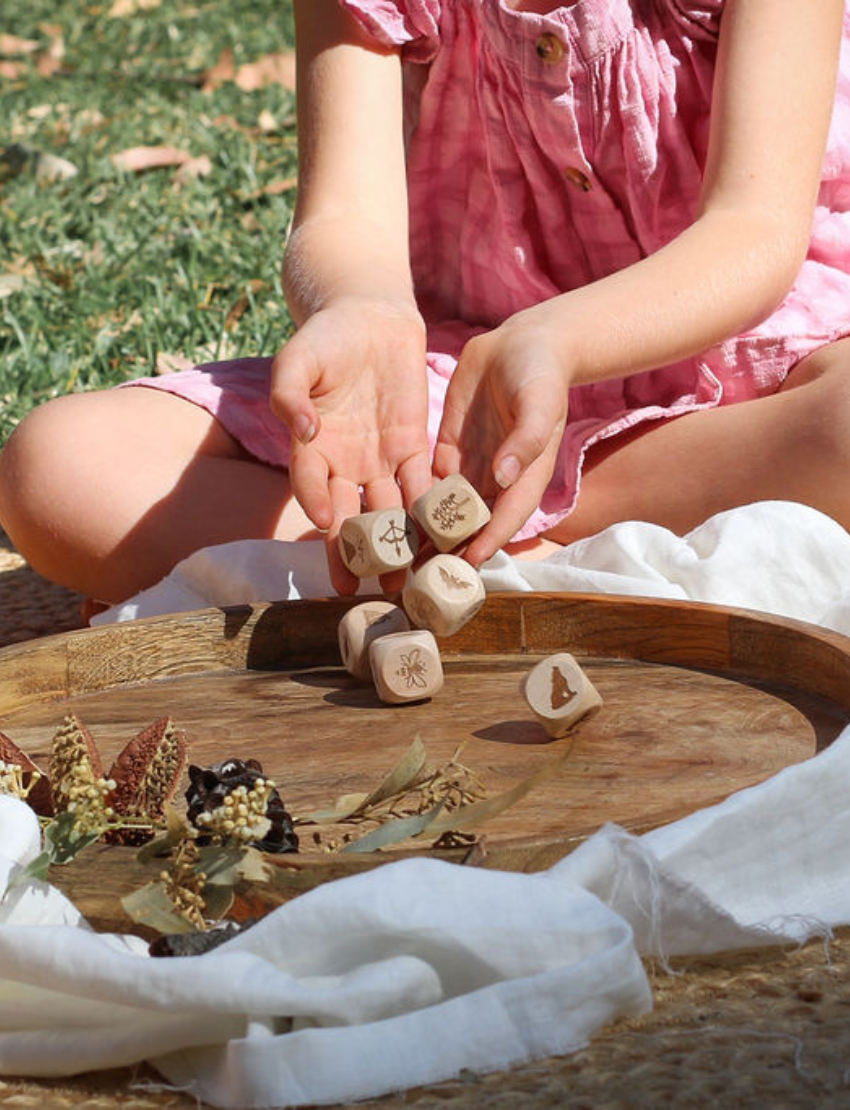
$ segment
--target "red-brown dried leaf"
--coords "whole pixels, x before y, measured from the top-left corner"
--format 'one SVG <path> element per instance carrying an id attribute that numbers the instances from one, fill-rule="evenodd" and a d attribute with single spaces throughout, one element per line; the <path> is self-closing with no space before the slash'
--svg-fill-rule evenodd
<path id="1" fill-rule="evenodd" d="M 49 778 L 43 774 L 34 762 L 6 735 L 0 731 L 0 761 L 9 764 L 14 764 L 22 768 L 24 786 L 29 785 L 33 772 L 38 772 L 41 776 L 29 792 L 26 801 L 37 814 L 48 817 L 53 815 L 54 808 Z"/>

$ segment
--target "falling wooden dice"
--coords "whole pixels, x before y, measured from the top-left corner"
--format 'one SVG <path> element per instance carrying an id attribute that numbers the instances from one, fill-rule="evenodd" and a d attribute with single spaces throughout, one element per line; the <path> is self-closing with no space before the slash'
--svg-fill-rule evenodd
<path id="1" fill-rule="evenodd" d="M 439 552 L 449 552 L 480 529 L 490 520 L 491 514 L 489 509 L 471 484 L 461 474 L 452 474 L 435 484 L 429 491 L 418 498 L 411 507 L 411 513 L 431 540 Z"/>
<path id="2" fill-rule="evenodd" d="M 440 554 L 431 558 L 415 571 L 409 574 L 403 590 L 402 601 L 409 618 L 415 626 L 429 630 L 438 636 L 451 636 L 473 617 L 485 601 L 485 591 L 480 575 L 470 564 L 460 557 L 449 554 Z"/>
<path id="3" fill-rule="evenodd" d="M 418 536 L 414 521 L 401 507 L 369 512 L 348 518 L 342 524 L 339 535 L 339 547 L 344 563 L 360 579 L 410 566 L 418 549 Z"/>
<path id="4" fill-rule="evenodd" d="M 369 651 L 372 676 L 379 698 L 384 702 L 395 704 L 416 701 L 432 697 L 443 687 L 443 673 L 439 650 L 433 635 L 429 631 L 413 629 L 379 637 L 372 642 Z"/>
<path id="5" fill-rule="evenodd" d="M 369 650 L 372 643 L 378 637 L 410 629 L 408 617 L 400 607 L 384 600 L 375 600 L 361 603 L 349 609 L 338 624 L 338 639 L 343 664 L 347 671 L 355 677 L 364 680 L 371 680 L 371 668 L 369 658 Z"/>
<path id="6" fill-rule="evenodd" d="M 567 653 L 558 653 L 543 659 L 525 676 L 522 689 L 529 706 L 552 738 L 562 737 L 583 718 L 597 711 L 602 705 L 602 699 L 573 656 Z"/>

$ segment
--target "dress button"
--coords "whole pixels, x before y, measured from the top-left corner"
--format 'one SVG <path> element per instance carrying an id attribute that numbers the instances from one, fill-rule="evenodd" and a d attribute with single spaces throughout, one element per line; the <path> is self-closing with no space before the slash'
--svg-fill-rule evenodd
<path id="1" fill-rule="evenodd" d="M 564 53 L 564 46 L 560 39 L 555 35 L 551 33 L 544 33 L 537 38 L 535 48 L 537 55 L 543 60 L 545 64 L 555 64 L 560 61 Z"/>
<path id="2" fill-rule="evenodd" d="M 574 186 L 584 192 L 589 192 L 592 188 L 592 183 L 590 179 L 580 168 L 570 166 L 564 170 L 564 175 L 569 182 Z"/>

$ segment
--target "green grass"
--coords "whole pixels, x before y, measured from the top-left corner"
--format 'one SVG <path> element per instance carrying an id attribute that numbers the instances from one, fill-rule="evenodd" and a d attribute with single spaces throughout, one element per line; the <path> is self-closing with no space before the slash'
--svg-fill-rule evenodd
<path id="1" fill-rule="evenodd" d="M 0 163 L 0 287 L 6 274 L 24 283 L 0 300 L 0 444 L 30 407 L 67 391 L 99 388 L 153 372 L 160 352 L 196 358 L 273 353 L 290 332 L 291 323 L 279 290 L 280 262 L 295 192 L 262 194 L 268 184 L 295 178 L 296 166 L 294 95 L 278 84 L 245 93 L 230 81 L 211 92 L 201 90 L 199 78 L 229 47 L 237 66 L 293 47 L 291 3 L 283 0 L 200 0 L 193 4 L 172 0 L 131 17 L 110 18 L 111 0 L 98 5 L 79 0 L 27 0 L 5 16 L 0 32 L 48 43 L 45 25 L 59 26 L 65 49 L 60 72 L 44 78 L 30 62 L 20 78 L 0 78 L 0 149 L 18 144 L 70 160 L 79 169 L 76 177 L 51 183 L 37 180 L 31 170 Z M 212 160 L 210 175 L 175 189 L 173 168 L 130 174 L 117 171 L 110 156 L 130 146 L 168 144 Z M 276 127 L 268 132 L 257 126 L 261 112 L 271 113 Z"/>

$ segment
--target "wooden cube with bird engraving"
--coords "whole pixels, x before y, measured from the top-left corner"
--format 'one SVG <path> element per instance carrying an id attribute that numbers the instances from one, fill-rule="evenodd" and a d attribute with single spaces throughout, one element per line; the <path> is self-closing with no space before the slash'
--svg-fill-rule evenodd
<path id="1" fill-rule="evenodd" d="M 536 664 L 523 679 L 522 691 L 530 708 L 552 738 L 558 738 L 567 734 L 579 721 L 598 710 L 603 704 L 601 697 L 573 656 L 568 653 L 559 653 L 549 656 Z"/>
<path id="2" fill-rule="evenodd" d="M 437 554 L 409 574 L 403 590 L 402 601 L 411 623 L 417 627 L 427 629 L 441 637 L 451 636 L 478 612 L 485 600 L 485 590 L 480 576 L 475 568 L 462 558 L 449 554 Z"/>
<path id="3" fill-rule="evenodd" d="M 372 675 L 378 696 L 382 701 L 393 704 L 417 701 L 432 697 L 442 688 L 443 682 L 442 664 L 438 647 L 433 634 L 426 630 L 413 629 L 379 637 L 371 643 L 369 653 Z"/>
<path id="4" fill-rule="evenodd" d="M 361 578 L 377 575 L 410 566 L 418 550 L 418 535 L 414 521 L 401 507 L 358 514 L 343 521 L 338 538 L 340 553 L 345 564 L 352 573 Z"/>
<path id="5" fill-rule="evenodd" d="M 387 601 L 377 599 L 358 604 L 347 610 L 338 625 L 338 641 L 343 665 L 350 674 L 359 679 L 369 681 L 372 676 L 369 654 L 370 645 L 377 637 L 408 630 L 410 626 L 407 616 L 400 607 Z"/>
<path id="6" fill-rule="evenodd" d="M 490 510 L 471 484 L 461 474 L 452 474 L 437 482 L 431 489 L 416 500 L 411 507 L 411 513 L 431 540 L 439 552 L 449 552 L 482 528 L 491 518 Z"/>

